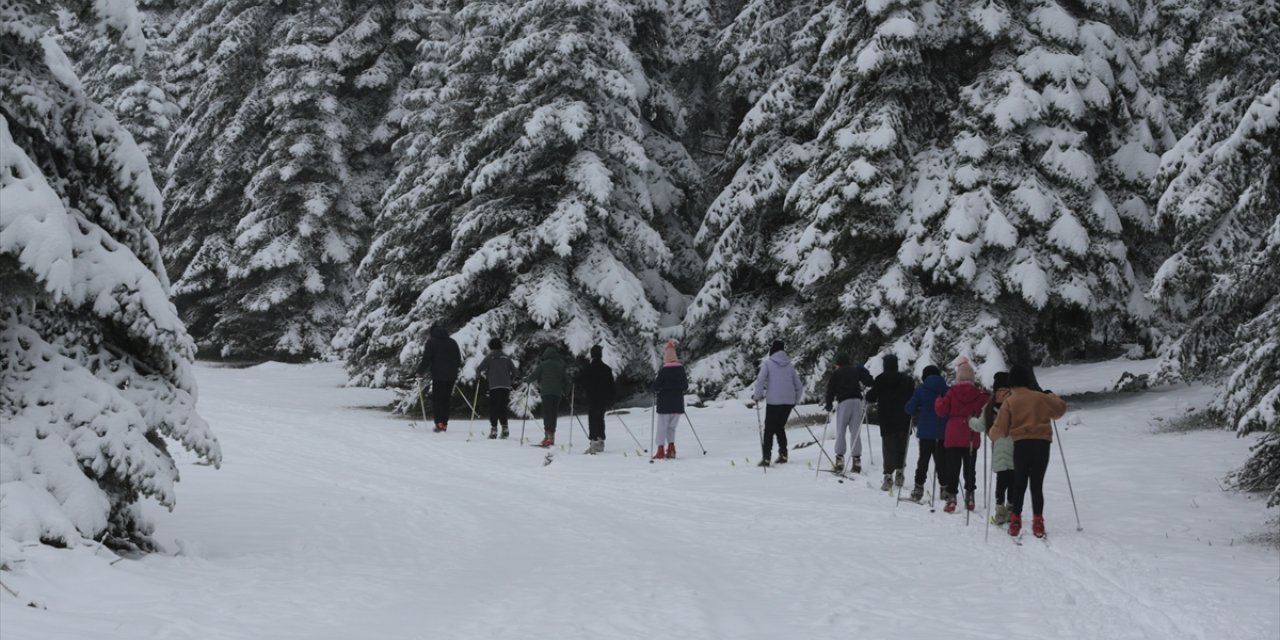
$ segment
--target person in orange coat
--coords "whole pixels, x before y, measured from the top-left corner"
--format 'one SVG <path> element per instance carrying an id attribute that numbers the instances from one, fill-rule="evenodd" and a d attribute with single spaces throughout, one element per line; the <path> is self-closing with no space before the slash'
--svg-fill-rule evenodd
<path id="1" fill-rule="evenodd" d="M 1035 537 L 1042 537 L 1046 535 L 1043 517 L 1044 500 L 1043 493 L 1043 481 L 1049 463 L 1053 431 L 1052 421 L 1062 417 L 1066 410 L 1066 403 L 1055 394 L 1040 391 L 1029 368 L 1019 365 L 1011 368 L 1009 380 L 1012 390 L 1001 406 L 990 432 L 992 440 L 1010 436 L 1014 444 L 1014 476 L 1008 532 L 1017 537 L 1021 531 L 1022 521 L 1021 517 L 1027 486 L 1031 489 L 1033 517 L 1032 527 Z"/>

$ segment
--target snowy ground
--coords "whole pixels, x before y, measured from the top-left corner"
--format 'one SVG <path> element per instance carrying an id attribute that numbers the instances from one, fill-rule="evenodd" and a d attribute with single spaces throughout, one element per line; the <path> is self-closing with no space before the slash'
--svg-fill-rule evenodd
<path id="1" fill-rule="evenodd" d="M 983 521 L 895 502 L 863 479 L 842 483 L 826 473 L 815 479 L 816 446 L 794 451 L 791 464 L 765 473 L 750 464 L 758 457 L 755 413 L 735 402 L 690 413 L 709 452 L 701 456 L 686 424 L 679 431 L 680 460 L 647 464 L 618 422 L 611 420 L 607 454 L 581 456 L 582 433 L 546 467 L 543 450 L 470 436 L 465 419 L 439 435 L 367 408 L 387 399 L 381 392 L 340 388 L 344 374 L 334 365 L 289 366 L 270 364 L 244 370 L 201 367 L 201 410 L 221 439 L 227 463 L 219 471 L 183 462 L 177 511 L 152 513 L 169 553 L 118 562 L 107 550 L 34 548 L 0 580 L 19 597 L 0 592 L 0 634 L 6 640 L 182 638 L 933 638 L 1149 638 L 1260 639 L 1280 636 L 1280 552 L 1244 539 L 1267 528 L 1261 500 L 1220 490 L 1217 478 L 1244 459 L 1249 442 L 1222 431 L 1153 435 L 1152 417 L 1176 415 L 1207 397 L 1204 389 L 1184 388 L 1092 400 L 1075 408 L 1061 424 L 1085 531 L 1077 532 L 1056 447 L 1048 480 L 1049 545 L 1030 539 L 1019 548 L 995 527 L 985 543 Z M 648 439 L 647 413 L 624 416 L 638 437 Z M 794 444 L 808 438 L 802 429 L 790 432 Z M 1090 379 L 1088 369 L 1067 377 Z"/>

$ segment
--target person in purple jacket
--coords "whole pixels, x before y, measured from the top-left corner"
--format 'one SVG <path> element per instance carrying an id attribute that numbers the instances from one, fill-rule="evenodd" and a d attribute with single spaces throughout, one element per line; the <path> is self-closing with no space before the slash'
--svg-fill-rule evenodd
<path id="1" fill-rule="evenodd" d="M 771 346 L 769 356 L 762 364 L 757 378 L 753 395 L 753 400 L 758 403 L 763 399 L 766 403 L 762 449 L 763 457 L 758 466 L 769 466 L 773 439 L 777 440 L 779 453 L 775 463 L 782 464 L 788 461 L 787 439 L 784 427 L 792 410 L 803 399 L 803 384 L 780 340 L 775 340 Z"/>
<path id="2" fill-rule="evenodd" d="M 923 382 L 917 388 L 904 407 L 906 413 L 916 417 L 919 452 L 911 499 L 918 502 L 923 498 L 924 484 L 927 479 L 930 461 L 933 460 L 935 475 L 940 474 L 943 461 L 943 442 L 946 424 L 945 419 L 939 416 L 935 409 L 935 401 L 947 393 L 948 387 L 937 366 L 929 365 L 922 370 Z"/>

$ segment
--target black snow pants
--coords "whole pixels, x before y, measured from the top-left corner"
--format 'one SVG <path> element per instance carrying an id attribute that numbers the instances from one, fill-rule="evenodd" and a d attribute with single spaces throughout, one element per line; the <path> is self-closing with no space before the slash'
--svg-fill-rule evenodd
<path id="1" fill-rule="evenodd" d="M 946 447 L 945 452 L 945 463 L 943 467 L 943 487 L 946 494 L 959 497 L 960 475 L 963 467 L 964 477 L 964 485 L 966 492 L 976 492 L 976 470 L 977 450 L 966 447 Z"/>
<path id="2" fill-rule="evenodd" d="M 544 395 L 542 398 L 542 413 L 544 425 L 544 429 L 549 435 L 554 435 L 557 425 L 558 413 L 561 397 L 557 395 Z"/>
<path id="3" fill-rule="evenodd" d="M 1007 498 L 1012 498 L 1012 486 L 1015 474 L 1015 470 L 1005 470 L 994 473 L 996 477 L 995 492 L 995 500 L 996 504 L 1004 504 Z"/>
<path id="4" fill-rule="evenodd" d="M 1011 500 L 1011 513 L 1022 515 L 1026 488 L 1030 486 L 1032 498 L 1033 515 L 1042 515 L 1044 506 L 1043 481 L 1050 460 L 1051 440 L 1025 439 L 1014 442 L 1014 470 L 1013 493 Z"/>
<path id="5" fill-rule="evenodd" d="M 940 473 L 943 465 L 943 440 L 926 439 L 922 438 L 919 441 L 919 454 L 915 476 L 915 484 L 923 486 L 927 480 L 930 458 L 933 462 L 935 475 Z"/>
<path id="6" fill-rule="evenodd" d="M 904 470 L 910 436 L 908 429 L 905 425 L 901 427 L 889 427 L 881 426 L 880 431 L 882 443 L 882 452 L 884 460 L 883 468 L 886 475 L 895 471 Z"/>
<path id="7" fill-rule="evenodd" d="M 494 388 L 489 390 L 489 401 L 490 421 L 491 427 L 497 427 L 500 423 L 504 429 L 508 427 L 510 395 L 511 390 L 507 388 Z"/>
<path id="8" fill-rule="evenodd" d="M 447 425 L 449 421 L 451 400 L 452 400 L 454 386 L 456 382 L 455 380 L 432 380 L 432 395 L 433 417 L 434 423 L 438 424 L 443 423 Z"/>
<path id="9" fill-rule="evenodd" d="M 787 438 L 785 430 L 786 423 L 795 405 L 779 405 L 767 404 L 764 421 L 764 435 L 762 443 L 763 459 L 770 460 L 773 442 L 776 438 L 780 454 L 787 454 Z"/>
<path id="10" fill-rule="evenodd" d="M 589 440 L 605 440 L 605 416 L 608 406 L 606 403 L 596 403 L 588 402 L 588 424 Z"/>

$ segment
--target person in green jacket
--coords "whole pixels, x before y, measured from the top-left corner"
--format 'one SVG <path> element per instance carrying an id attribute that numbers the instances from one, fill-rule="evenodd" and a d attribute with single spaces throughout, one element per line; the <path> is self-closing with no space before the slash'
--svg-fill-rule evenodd
<path id="1" fill-rule="evenodd" d="M 553 446 L 561 397 L 569 390 L 572 383 L 565 363 L 555 346 L 548 346 L 544 351 L 539 362 L 531 373 L 528 379 L 538 384 L 541 393 L 544 428 L 544 440 L 537 446 L 546 447 Z"/>
<path id="2" fill-rule="evenodd" d="M 1009 521 L 1009 510 L 1006 504 L 1006 499 L 1012 491 L 1014 471 L 1014 450 L 1013 441 L 1009 436 L 992 440 L 991 452 L 992 458 L 992 471 L 996 477 L 995 496 L 995 509 L 994 522 L 998 525 L 1003 525 Z M 1008 372 L 997 372 L 994 378 L 991 398 L 984 410 L 982 418 L 970 420 L 970 424 L 981 433 L 989 433 L 1003 401 L 1008 397 L 1011 391 Z"/>

